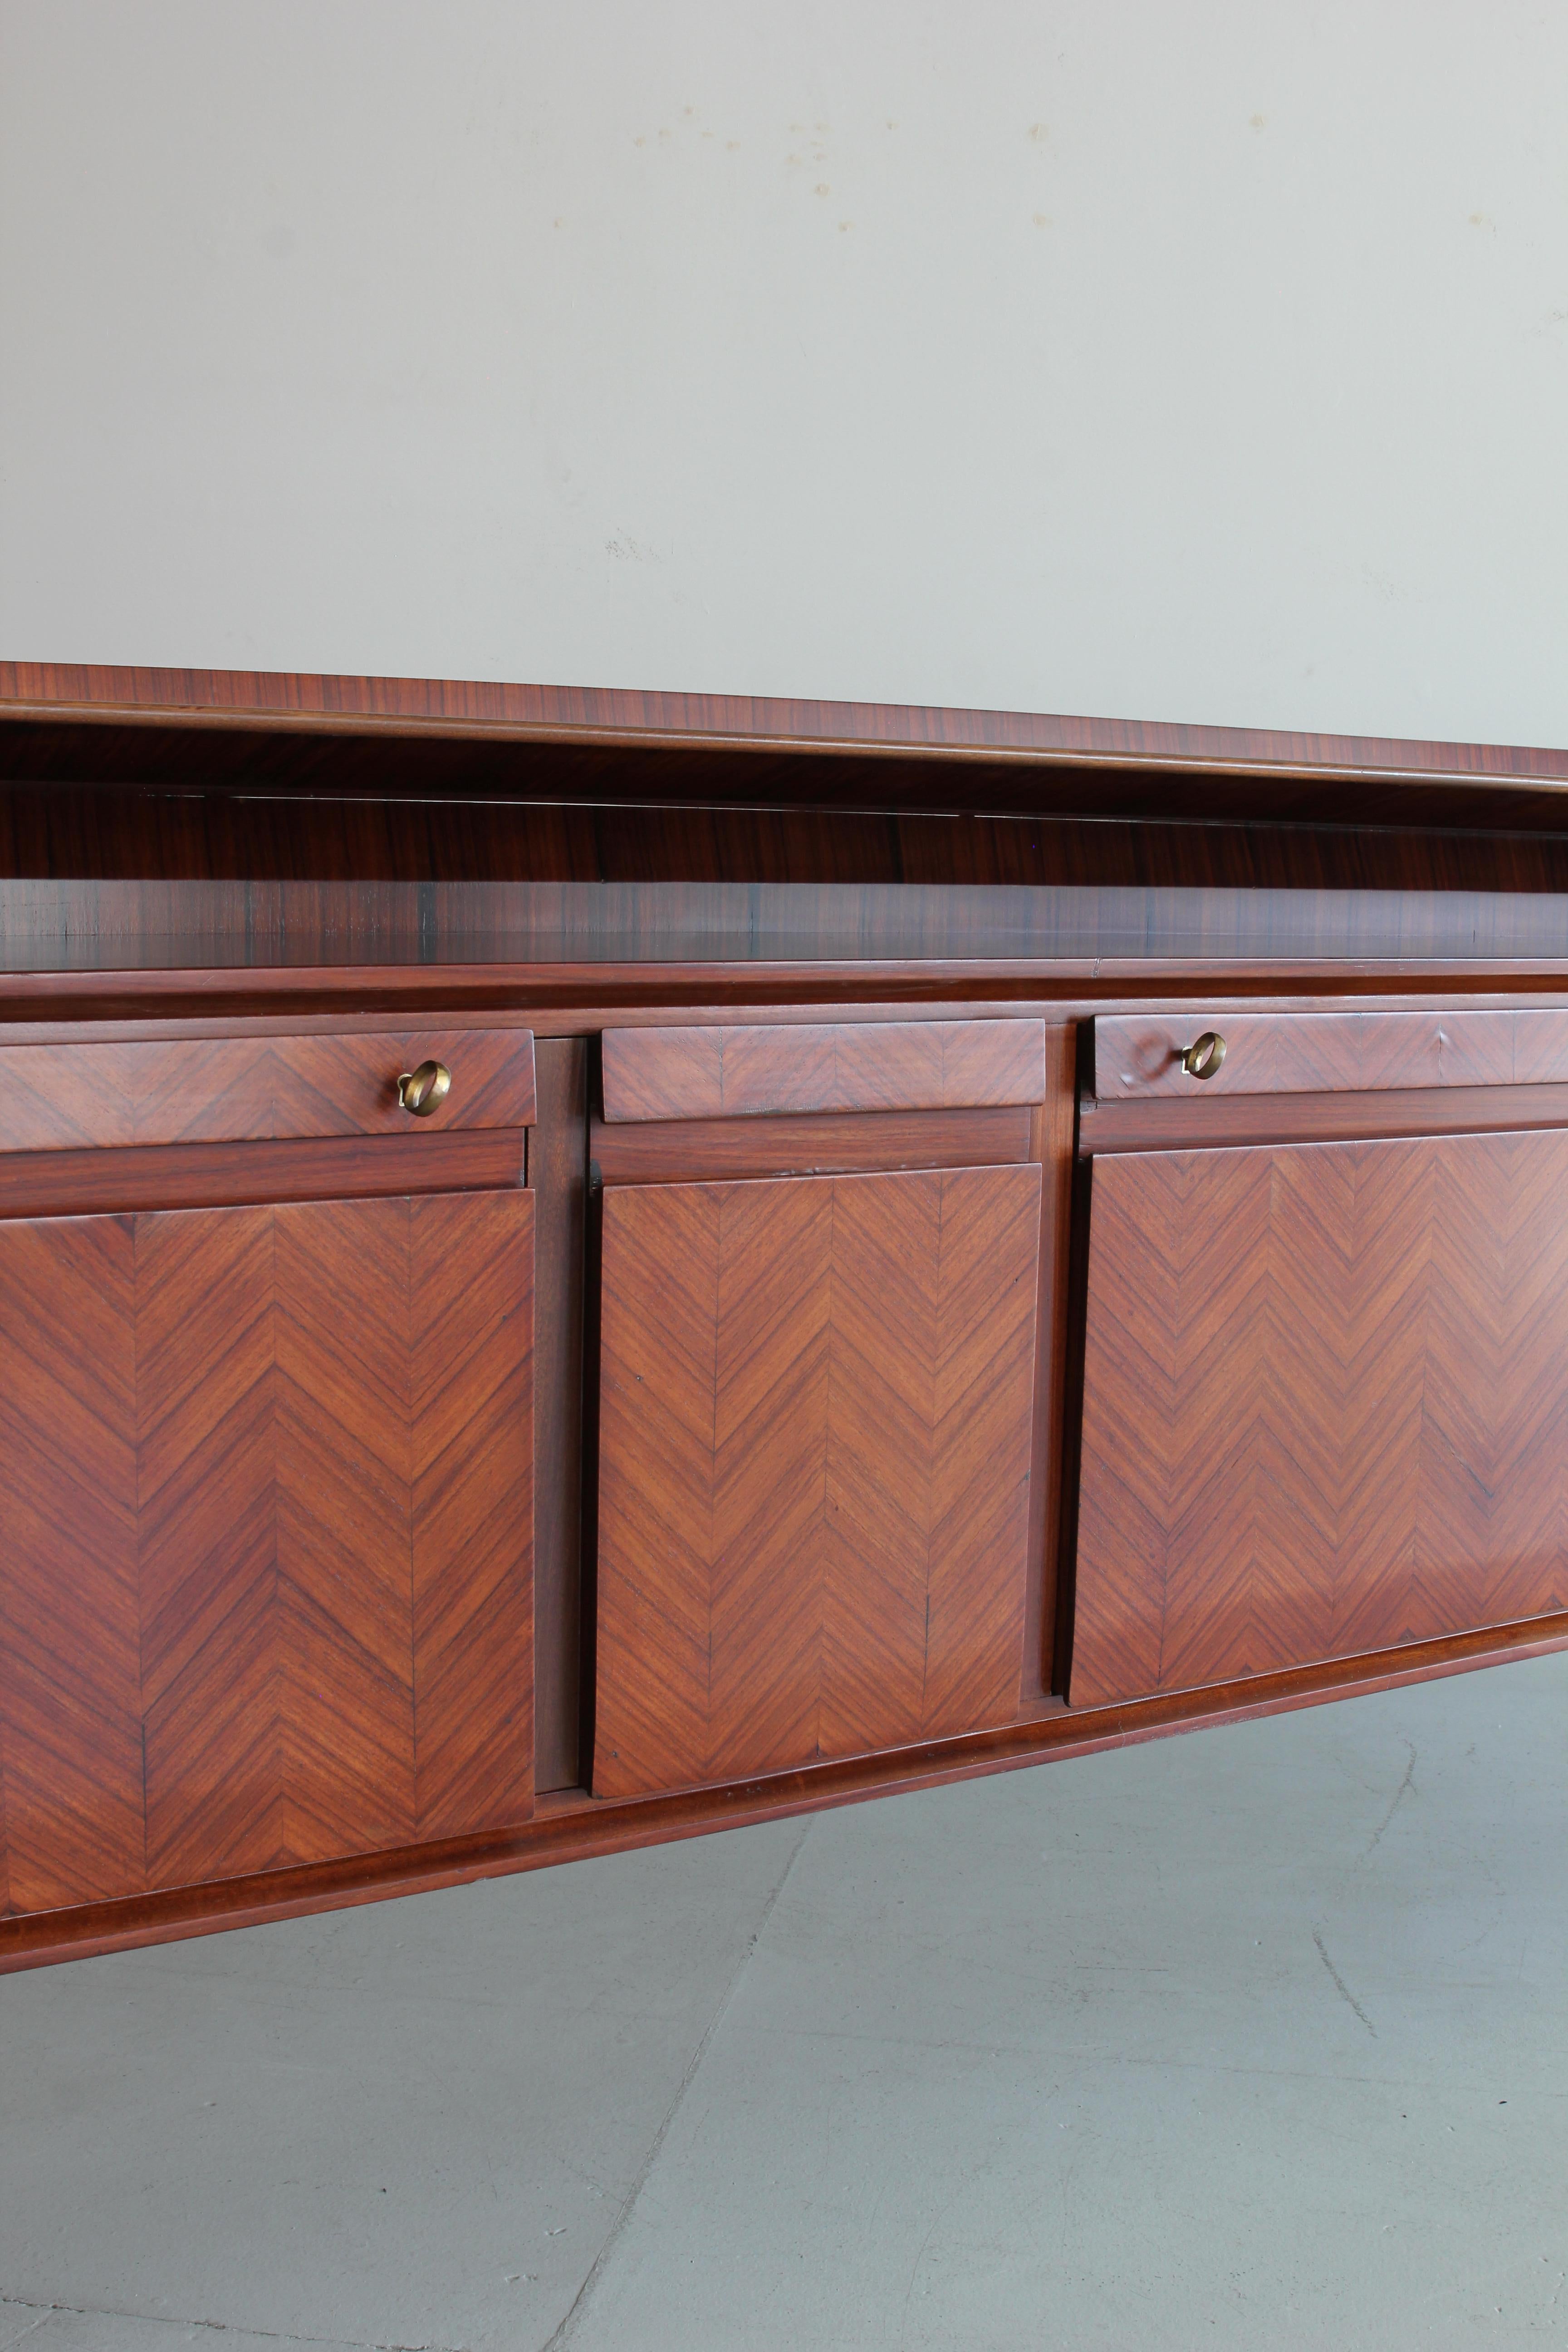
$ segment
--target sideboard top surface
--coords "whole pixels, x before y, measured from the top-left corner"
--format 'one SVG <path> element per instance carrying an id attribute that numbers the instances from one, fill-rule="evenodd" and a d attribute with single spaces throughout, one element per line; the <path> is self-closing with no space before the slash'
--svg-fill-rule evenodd
<path id="1" fill-rule="evenodd" d="M 1107 718 L 814 699 L 488 682 L 0 661 L 0 720 L 196 727 L 207 730 L 619 744 L 646 749 L 834 751 L 865 757 L 914 752 L 933 760 L 997 760 L 1204 773 L 1224 771 L 1277 781 L 1286 774 L 1536 785 L 1568 787 L 1568 750 L 1263 730 Z"/>

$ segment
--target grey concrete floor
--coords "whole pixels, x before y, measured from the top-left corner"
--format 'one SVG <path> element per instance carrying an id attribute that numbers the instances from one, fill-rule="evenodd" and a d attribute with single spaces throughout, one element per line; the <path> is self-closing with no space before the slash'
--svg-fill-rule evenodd
<path id="1" fill-rule="evenodd" d="M 1568 2332 L 1568 1658 L 1561 1657 L 668 1849 L 0 1979 L 0 2346 L 35 2352 L 157 2352 L 221 2337 L 230 2352 L 277 2343 L 669 2352 L 1223 2347 L 1528 2346 Z"/>

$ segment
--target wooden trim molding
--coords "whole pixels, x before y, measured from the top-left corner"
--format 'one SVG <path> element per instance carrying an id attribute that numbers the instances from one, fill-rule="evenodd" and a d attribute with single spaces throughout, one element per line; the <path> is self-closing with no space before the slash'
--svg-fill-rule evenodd
<path id="1" fill-rule="evenodd" d="M 485 682 L 0 660 L 0 719 L 145 723 L 321 733 L 528 740 L 897 754 L 1141 769 L 1422 780 L 1568 786 L 1568 750 L 1072 716 L 810 699 Z"/>
<path id="2" fill-rule="evenodd" d="M 1568 1126 L 1568 1085 L 1534 1084 L 1222 1097 L 1210 1100 L 1083 1100 L 1079 1112 L 1078 1151 L 1084 1160 L 1114 1152 L 1225 1148 L 1262 1144 L 1392 1139 L 1428 1135 L 1521 1132 Z"/>
<path id="3" fill-rule="evenodd" d="M 589 1124 L 589 1155 L 600 1182 L 606 1184 L 713 1181 L 997 1165 L 1030 1160 L 1032 1107 L 1016 1106 L 969 1110 L 812 1115 L 609 1125 L 595 1118 Z"/>
<path id="4" fill-rule="evenodd" d="M 202 1142 L 136 1148 L 0 1152 L 0 1220 L 254 1204 L 518 1188 L 526 1177 L 526 1130 L 458 1129 L 443 1134 L 334 1138 L 289 1141 Z"/>

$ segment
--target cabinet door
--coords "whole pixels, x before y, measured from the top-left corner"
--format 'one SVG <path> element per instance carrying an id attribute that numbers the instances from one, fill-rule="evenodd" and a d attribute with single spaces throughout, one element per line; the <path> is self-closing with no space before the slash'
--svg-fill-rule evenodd
<path id="1" fill-rule="evenodd" d="M 1075 1706 L 1213 1683 L 1568 1609 L 1568 1134 L 1547 1132 L 1111 1155 L 1093 1162 L 1071 1698 Z"/>
<path id="2" fill-rule="evenodd" d="M 926 1173 L 627 1187 L 604 1195 L 595 1793 L 615 1797 L 777 1769 L 1008 1720 L 1016 1710 L 1022 1663 L 1040 1181 L 1036 1164 Z"/>
<path id="3" fill-rule="evenodd" d="M 0 1222 L 0 1909 L 24 1911 L 393 1847 L 521 1821 L 531 1811 L 531 1198 L 521 1192 Z"/>

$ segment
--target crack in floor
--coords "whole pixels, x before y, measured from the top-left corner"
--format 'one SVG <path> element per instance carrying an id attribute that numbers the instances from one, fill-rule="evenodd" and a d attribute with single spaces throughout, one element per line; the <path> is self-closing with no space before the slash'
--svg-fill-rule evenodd
<path id="1" fill-rule="evenodd" d="M 221 2322 L 203 2317 L 173 2316 L 124 2310 L 114 2306 L 76 2305 L 58 2301 L 41 2306 L 20 2298 L 0 2295 L 0 2311 L 37 2312 L 37 2318 L 17 2336 L 6 2339 L 2 2352 L 14 2352 L 54 2315 L 122 2320 L 152 2326 L 233 2334 L 260 2341 L 325 2347 L 325 2352 L 460 2352 L 460 2348 L 430 2341 L 414 2346 L 391 2340 L 330 2337 L 278 2331 L 244 2324 Z"/>
<path id="2" fill-rule="evenodd" d="M 1339 1993 L 1354 2012 L 1372 2037 L 1376 2039 L 1376 2028 L 1360 2003 L 1350 1990 L 1329 1954 L 1321 1931 L 1315 1927 L 1311 1931 L 1313 1940 L 1323 1964 Z"/>
<path id="3" fill-rule="evenodd" d="M 813 1825 L 814 1816 L 805 1818 L 776 1884 L 772 1890 L 710 2021 L 691 2056 L 641 2165 L 607 2235 L 574 2302 L 544 2346 L 542 2352 L 561 2352 L 572 2342 L 587 2314 L 598 2284 L 626 2227 L 669 2133 L 719 2029 L 727 2015 Z"/>
<path id="4" fill-rule="evenodd" d="M 714 2011 L 689 2062 L 601 2249 L 565 2315 L 542 2347 L 542 2352 L 559 2352 L 570 2343 L 585 2315 L 599 2281 L 621 2237 L 714 2038 L 728 2013 L 811 1830 L 813 1818 L 804 1820 L 780 1875 L 769 1894 Z M 0 2352 L 17 2352 L 53 2315 L 142 2322 L 148 2326 L 252 2337 L 255 2341 L 320 2347 L 320 2352 L 460 2352 L 460 2348 L 432 2341 L 416 2345 L 381 2339 L 363 2339 L 299 2334 L 200 2317 L 174 2316 L 58 2302 L 44 2305 L 0 2294 L 0 2312 L 37 2313 L 37 2318 L 0 2347 Z"/>
<path id="5" fill-rule="evenodd" d="M 1384 1818 L 1365 1850 L 1364 1859 L 1376 1848 L 1390 1825 L 1405 1794 L 1415 1794 L 1413 1777 L 1417 1759 L 1415 1745 L 1407 1738 L 1404 1741 L 1408 1750 L 1408 1760 L 1405 1773 Z"/>

